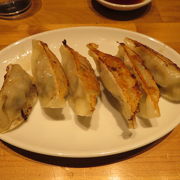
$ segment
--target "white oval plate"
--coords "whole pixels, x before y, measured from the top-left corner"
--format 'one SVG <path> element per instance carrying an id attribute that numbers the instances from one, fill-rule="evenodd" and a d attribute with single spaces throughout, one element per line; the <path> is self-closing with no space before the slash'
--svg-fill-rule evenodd
<path id="1" fill-rule="evenodd" d="M 102 98 L 98 100 L 97 108 L 96 109 L 91 120 L 87 119 L 79 120 L 75 117 L 72 111 L 68 106 L 62 110 L 62 114 L 57 111 L 46 112 L 40 107 L 39 103 L 37 103 L 27 121 L 20 127 L 8 133 L 0 135 L 0 138 L 6 142 L 23 149 L 38 153 L 56 156 L 71 157 L 95 157 L 115 154 L 124 152 L 138 148 L 154 141 L 171 131 L 180 121 L 180 113 L 179 115 L 180 104 L 174 104 L 167 101 L 162 98 L 160 100 L 161 117 L 147 121 L 143 121 L 137 118 L 138 125 L 137 129 L 132 130 L 128 130 L 124 123 L 120 114 L 109 102 L 103 92 L 102 94 Z M 92 42 L 99 44 L 100 50 L 115 55 L 117 52 L 117 41 L 121 42 L 124 37 L 129 37 L 137 40 L 155 49 L 172 60 L 179 65 L 180 61 L 179 62 L 180 57 L 178 53 L 166 45 L 147 36 L 134 32 L 115 28 L 101 27 L 78 27 L 74 28 L 67 28 L 50 31 L 45 32 L 28 37 L 13 44 L 0 51 L 0 62 L 1 66 L 0 73 L 0 85 L 2 85 L 6 66 L 10 63 L 17 63 L 21 64 L 23 68 L 30 72 L 31 40 L 34 39 L 38 39 L 47 43 L 52 51 L 60 58 L 59 49 L 62 40 L 66 39 L 69 45 L 88 58 L 93 67 L 95 67 L 93 60 L 88 54 L 87 43 Z"/>

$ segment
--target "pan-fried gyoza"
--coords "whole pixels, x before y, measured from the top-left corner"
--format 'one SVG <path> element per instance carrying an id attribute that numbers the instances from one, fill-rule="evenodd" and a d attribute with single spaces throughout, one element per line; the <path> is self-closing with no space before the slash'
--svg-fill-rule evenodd
<path id="1" fill-rule="evenodd" d="M 119 50 L 118 55 L 124 62 L 127 66 L 132 72 L 136 77 L 139 83 L 140 88 L 141 88 L 143 95 L 140 101 L 139 108 L 140 106 L 140 111 L 138 114 L 140 117 L 145 118 L 153 118 L 158 117 L 160 116 L 160 112 L 158 104 L 159 100 L 160 94 L 159 90 L 150 72 L 145 67 L 141 58 L 133 51 L 127 46 L 124 43 L 120 43 L 119 46 Z"/>
<path id="2" fill-rule="evenodd" d="M 178 102 L 179 100 L 180 102 L 180 68 L 174 63 L 170 60 L 154 50 L 149 47 L 146 46 L 137 41 L 127 38 L 125 40 L 125 44 L 128 46 L 138 54 L 143 60 L 144 64 L 149 70 L 152 74 L 154 78 L 154 79 L 159 86 L 160 87 L 161 95 L 169 100 Z"/>
<path id="3" fill-rule="evenodd" d="M 68 78 L 70 87 L 69 92 L 69 103 L 76 115 L 83 116 L 91 116 L 95 108 L 97 102 L 97 98 L 100 93 L 100 87 L 94 71 L 91 66 L 88 60 L 73 49 L 71 47 L 67 45 L 66 41 L 63 41 L 63 45 L 60 48 L 60 52 L 62 56 L 62 61 L 65 72 Z"/>
<path id="4" fill-rule="evenodd" d="M 32 56 L 31 60 L 32 68 L 32 72 L 38 92 L 39 99 L 42 106 L 42 107 L 47 108 L 63 108 L 65 105 L 66 97 L 68 94 L 68 81 L 66 77 L 62 67 L 58 59 L 57 58 L 48 47 L 48 45 L 42 41 L 34 40 L 32 42 Z"/>
<path id="5" fill-rule="evenodd" d="M 16 64 L 9 64 L 6 69 L 7 73 L 4 77 L 4 82 L 2 88 L 0 92 L 0 133 L 9 131 L 21 125 L 28 117 L 31 112 L 32 109 L 36 102 L 37 98 L 37 91 L 35 85 L 33 84 L 32 77 L 23 70 L 20 65 Z"/>
<path id="6" fill-rule="evenodd" d="M 97 66 L 100 76 L 105 88 L 120 102 L 123 116 L 127 120 L 129 128 L 134 128 L 136 127 L 135 116 L 139 109 L 138 108 L 139 101 L 141 97 L 141 93 L 137 85 L 137 82 L 134 76 L 133 77 L 131 73 L 129 70 L 125 65 L 119 58 L 102 52 L 98 50 L 98 46 L 95 44 L 91 43 L 87 45 L 90 50 L 89 49 L 89 53 L 93 58 Z"/>

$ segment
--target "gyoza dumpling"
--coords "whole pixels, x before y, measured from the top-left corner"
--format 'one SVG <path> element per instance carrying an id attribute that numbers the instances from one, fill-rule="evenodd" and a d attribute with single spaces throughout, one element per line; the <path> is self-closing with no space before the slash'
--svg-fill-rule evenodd
<path id="1" fill-rule="evenodd" d="M 158 105 L 160 94 L 159 90 L 152 76 L 148 70 L 145 67 L 141 58 L 133 51 L 128 47 L 124 44 L 123 43 L 119 44 L 119 50 L 118 55 L 124 62 L 135 75 L 137 79 L 142 90 L 143 95 L 140 101 L 140 106 L 139 104 L 140 111 L 138 114 L 140 117 L 145 118 L 150 118 L 159 117 L 160 115 L 159 107 Z"/>
<path id="2" fill-rule="evenodd" d="M 4 82 L 2 88 L 0 92 L 0 133 L 5 132 L 11 130 L 15 128 L 24 122 L 28 117 L 37 99 L 37 93 L 35 85 L 33 84 L 31 76 L 24 71 L 18 64 L 13 64 L 15 65 L 8 65 L 6 70 L 7 72 L 5 76 L 4 77 Z"/>
<path id="3" fill-rule="evenodd" d="M 96 77 L 95 73 L 87 59 L 74 50 L 66 44 L 66 41 L 63 41 L 63 45 L 60 47 L 60 51 L 62 56 L 63 66 L 66 74 L 68 78 L 70 87 L 69 94 L 69 103 L 76 115 L 83 116 L 91 116 L 95 108 L 97 101 L 97 97 L 100 93 L 100 88 L 99 83 Z"/>
<path id="4" fill-rule="evenodd" d="M 99 47 L 95 44 L 91 43 L 92 44 L 88 44 L 89 50 L 90 48 L 89 53 L 93 58 L 97 64 L 97 68 L 99 72 L 101 79 L 106 89 L 120 102 L 122 110 L 122 113 L 124 117 L 127 121 L 130 128 L 134 128 L 136 127 L 135 116 L 138 111 L 138 107 L 139 101 L 141 97 L 141 93 L 137 85 L 137 81 L 136 80 L 122 61 L 117 57 L 106 54 L 102 52 L 97 49 Z"/>
<path id="5" fill-rule="evenodd" d="M 126 37 L 125 42 L 132 50 L 133 50 L 143 59 L 144 63 L 144 64 L 149 70 L 152 74 L 156 82 L 160 87 L 161 92 L 162 96 L 163 96 L 169 100 L 174 101 L 180 101 L 180 68 L 170 60 L 157 52 L 154 50 L 134 40 L 127 38 Z"/>
<path id="6" fill-rule="evenodd" d="M 65 99 L 68 93 L 68 82 L 62 67 L 59 61 L 56 56 L 52 53 L 47 44 L 37 40 L 33 40 L 32 43 L 32 57 L 31 61 L 32 67 L 32 73 L 34 77 L 38 92 L 39 99 L 42 107 L 47 108 L 63 108 L 65 105 Z"/>

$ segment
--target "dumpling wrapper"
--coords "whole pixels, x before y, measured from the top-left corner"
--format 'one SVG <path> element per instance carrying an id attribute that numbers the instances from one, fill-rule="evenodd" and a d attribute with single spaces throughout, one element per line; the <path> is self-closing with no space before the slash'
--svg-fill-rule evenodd
<path id="1" fill-rule="evenodd" d="M 99 96 L 100 92 L 100 86 L 94 71 L 91 66 L 88 60 L 77 52 L 67 45 L 66 41 L 63 41 L 63 45 L 60 48 L 60 52 L 62 56 L 62 61 L 65 72 L 68 78 L 70 87 L 69 92 L 69 103 L 75 114 L 81 116 L 92 116 L 92 114 L 95 109 L 95 108 L 97 101 L 97 97 Z"/>
<path id="2" fill-rule="evenodd" d="M 65 74 L 63 69 L 62 66 L 57 58 L 48 47 L 49 46 L 45 43 L 41 41 L 37 40 L 33 40 L 32 43 L 32 59 L 31 57 L 32 72 L 38 92 L 39 99 L 42 107 L 47 108 L 62 108 L 65 106 L 66 98 L 68 94 L 68 81 Z"/>
<path id="3" fill-rule="evenodd" d="M 0 92 L 0 133 L 9 131 L 21 125 L 28 117 L 31 112 L 32 109 L 36 102 L 37 98 L 37 91 L 35 86 L 32 81 L 32 77 L 23 70 L 20 65 L 16 64 L 12 65 L 13 64 L 9 65 L 8 65 L 6 70 L 7 72 L 5 76 L 4 77 L 4 82 L 2 88 Z"/>
<path id="4" fill-rule="evenodd" d="M 160 54 L 154 50 L 134 40 L 127 38 L 125 40 L 125 44 L 131 48 L 134 51 L 143 59 L 144 63 L 145 67 L 146 66 L 153 76 L 153 77 L 156 82 L 160 87 L 161 95 L 167 99 L 171 101 L 176 101 L 174 102 L 180 101 L 180 69 L 177 65 L 167 58 Z"/>
<path id="5" fill-rule="evenodd" d="M 133 51 L 123 43 L 121 43 L 120 42 L 119 47 L 118 57 L 120 57 L 131 71 L 136 77 L 142 90 L 143 95 L 140 101 L 139 108 L 140 108 L 140 112 L 138 114 L 140 117 L 148 119 L 151 118 L 159 117 L 160 116 L 160 112 L 158 104 L 159 100 L 160 94 L 159 90 L 151 74 L 146 68 L 143 63 L 142 59 Z"/>
<path id="6" fill-rule="evenodd" d="M 139 110 L 138 106 L 140 98 L 141 98 L 141 93 L 137 85 L 137 81 L 136 80 L 132 75 L 129 70 L 125 65 L 119 58 L 102 52 L 97 49 L 99 47 L 95 44 L 92 43 L 88 44 L 89 52 L 89 53 L 93 58 L 94 59 L 102 81 L 104 86 L 120 103 L 122 111 L 122 113 L 124 117 L 127 121 L 129 128 L 135 128 L 136 126 L 135 116 L 136 114 Z"/>

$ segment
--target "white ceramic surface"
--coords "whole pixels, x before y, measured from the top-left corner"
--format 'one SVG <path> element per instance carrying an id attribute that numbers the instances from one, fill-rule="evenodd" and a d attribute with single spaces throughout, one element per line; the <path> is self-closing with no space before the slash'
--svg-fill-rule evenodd
<path id="1" fill-rule="evenodd" d="M 180 113 L 179 115 L 180 104 L 173 104 L 160 97 L 160 106 L 161 116 L 162 117 L 146 121 L 137 119 L 138 126 L 137 129 L 132 130 L 128 130 L 119 112 L 111 105 L 112 99 L 109 101 L 103 92 L 102 97 L 98 99 L 97 107 L 91 119 L 77 119 L 68 105 L 63 109 L 62 113 L 57 110 L 49 110 L 45 112 L 37 102 L 27 122 L 18 128 L 8 133 L 0 135 L 0 139 L 18 147 L 34 152 L 56 156 L 71 157 L 93 157 L 109 155 L 128 151 L 143 146 L 156 140 L 168 133 L 180 122 Z M 115 28 L 101 27 L 77 27 L 75 28 L 68 28 L 49 31 L 31 36 L 21 40 L 11 45 L 0 51 L 0 62 L 1 66 L 0 73 L 0 85 L 2 85 L 6 66 L 10 63 L 17 63 L 21 64 L 23 68 L 30 72 L 31 39 L 39 39 L 47 43 L 52 51 L 60 58 L 59 49 L 62 40 L 66 39 L 69 45 L 88 58 L 93 67 L 95 68 L 94 62 L 88 54 L 88 50 L 85 44 L 92 42 L 99 44 L 100 50 L 115 55 L 117 52 L 117 41 L 121 42 L 126 36 L 137 40 L 155 49 L 174 61 L 176 63 L 180 65 L 179 54 L 168 46 L 150 37 L 134 32 Z"/>
<path id="2" fill-rule="evenodd" d="M 150 3 L 152 0 L 145 0 L 140 3 L 128 5 L 117 4 L 109 2 L 105 0 L 97 0 L 99 3 L 106 7 L 114 10 L 127 11 L 138 9 Z"/>

